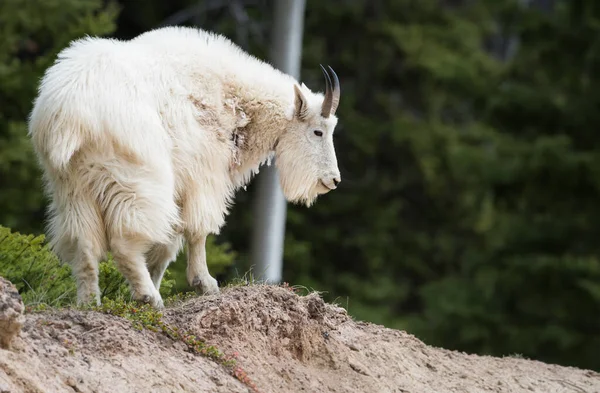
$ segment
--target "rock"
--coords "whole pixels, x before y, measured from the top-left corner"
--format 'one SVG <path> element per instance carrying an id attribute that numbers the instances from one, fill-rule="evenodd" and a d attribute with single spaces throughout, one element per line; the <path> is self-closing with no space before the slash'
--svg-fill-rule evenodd
<path id="1" fill-rule="evenodd" d="M 23 317 L 24 306 L 21 298 L 15 286 L 9 281 L 1 277 L 0 278 L 0 347 L 8 349 L 14 337 L 18 336 L 24 321 L 24 315 Z"/>

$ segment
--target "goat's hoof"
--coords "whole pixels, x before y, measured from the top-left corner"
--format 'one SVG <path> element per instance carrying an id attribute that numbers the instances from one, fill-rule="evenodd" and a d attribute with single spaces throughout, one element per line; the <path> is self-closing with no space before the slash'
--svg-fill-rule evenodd
<path id="1" fill-rule="evenodd" d="M 216 295 L 220 293 L 217 280 L 210 276 L 204 277 L 196 276 L 192 281 L 192 287 L 194 287 L 197 293 L 204 295 Z"/>
<path id="2" fill-rule="evenodd" d="M 77 294 L 77 306 L 89 307 L 100 306 L 101 304 L 100 291 L 89 291 L 79 290 Z"/>
<path id="3" fill-rule="evenodd" d="M 133 300 L 141 304 L 148 304 L 157 309 L 161 309 L 165 307 L 162 300 L 160 296 L 145 295 L 141 295 L 139 296 L 134 296 Z"/>

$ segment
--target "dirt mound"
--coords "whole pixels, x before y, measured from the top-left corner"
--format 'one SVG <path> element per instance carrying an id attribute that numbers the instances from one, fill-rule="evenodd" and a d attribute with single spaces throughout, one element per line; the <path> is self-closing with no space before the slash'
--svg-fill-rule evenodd
<path id="1" fill-rule="evenodd" d="M 406 333 L 352 320 L 343 309 L 323 302 L 319 295 L 298 296 L 288 288 L 269 286 L 250 286 L 225 289 L 221 295 L 193 299 L 165 310 L 163 321 L 181 331 L 189 332 L 237 358 L 237 362 L 261 392 L 575 392 L 600 392 L 600 373 L 545 364 L 522 359 L 482 357 L 430 347 Z M 26 314 L 22 332 L 14 341 L 12 350 L 0 350 L 0 392 L 248 392 L 250 388 L 235 378 L 226 368 L 207 358 L 190 352 L 186 345 L 159 332 L 135 329 L 128 320 L 101 313 L 70 310 L 66 311 Z"/>

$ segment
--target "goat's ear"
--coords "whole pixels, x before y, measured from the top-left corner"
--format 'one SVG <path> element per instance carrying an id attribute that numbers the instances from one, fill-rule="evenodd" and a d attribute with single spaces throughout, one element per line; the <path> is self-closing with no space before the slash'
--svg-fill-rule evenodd
<path id="1" fill-rule="evenodd" d="M 298 85 L 294 84 L 295 100 L 295 111 L 294 113 L 296 118 L 300 120 L 306 120 L 308 113 L 308 104 L 306 99 Z"/>

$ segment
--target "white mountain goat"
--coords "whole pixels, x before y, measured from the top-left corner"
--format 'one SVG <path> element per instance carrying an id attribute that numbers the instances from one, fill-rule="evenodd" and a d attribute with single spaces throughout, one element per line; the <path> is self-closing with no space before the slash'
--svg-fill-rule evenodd
<path id="1" fill-rule="evenodd" d="M 50 197 L 48 233 L 51 245 L 60 258 L 71 265 L 77 284 L 78 303 L 99 302 L 98 263 L 111 251 L 119 270 L 129 282 L 134 299 L 162 308 L 162 301 L 158 289 L 166 267 L 174 260 L 185 239 L 188 246 L 187 279 L 200 293 L 215 294 L 219 292 L 217 282 L 207 270 L 205 247 L 206 235 L 219 233 L 236 189 L 245 185 L 262 164 L 274 156 L 284 194 L 289 201 L 311 205 L 318 196 L 336 188 L 340 178 L 332 136 L 337 120 L 335 114 L 340 98 L 339 80 L 333 70 L 322 68 L 326 82 L 326 94 L 313 92 L 290 76 L 249 55 L 223 36 L 192 28 L 166 27 L 145 33 L 129 41 L 88 37 L 72 42 L 45 73 L 29 120 L 29 134 L 43 170 L 47 193 Z"/>

